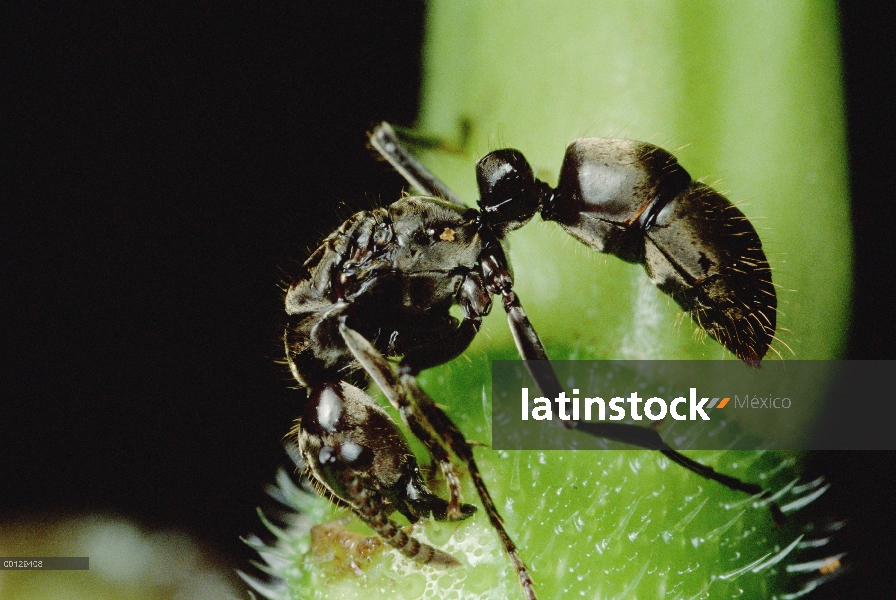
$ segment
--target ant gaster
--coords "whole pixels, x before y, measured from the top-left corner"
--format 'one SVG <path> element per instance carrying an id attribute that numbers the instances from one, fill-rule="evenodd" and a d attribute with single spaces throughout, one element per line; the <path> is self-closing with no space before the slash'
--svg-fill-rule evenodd
<path id="1" fill-rule="evenodd" d="M 413 523 L 425 516 L 451 521 L 468 518 L 477 508 L 462 502 L 460 476 L 451 459 L 454 454 L 468 471 L 488 517 L 516 571 L 526 598 L 535 599 L 534 583 L 493 502 L 465 436 L 438 405 L 419 387 L 416 377 L 422 370 L 451 361 L 467 349 L 492 307 L 492 296 L 500 297 L 519 352 L 544 397 L 557 397 L 562 390 L 543 346 L 517 297 L 502 240 L 538 213 L 592 248 L 645 266 L 651 280 L 681 306 L 709 334 L 745 362 L 756 367 L 769 348 L 775 329 L 776 296 L 759 237 L 745 216 L 717 191 L 691 178 L 670 153 L 649 144 L 627 140 L 590 138 L 576 140 L 567 149 L 557 189 L 535 178 L 527 160 L 517 150 L 500 150 L 484 156 L 476 165 L 480 211 L 470 209 L 403 148 L 389 125 L 382 123 L 371 135 L 371 143 L 415 188 L 430 197 L 406 197 L 386 207 L 358 213 L 346 221 L 315 250 L 286 294 L 287 325 L 284 337 L 287 361 L 294 377 L 309 393 L 294 430 L 312 485 L 336 503 L 350 508 L 389 544 L 414 561 L 442 567 L 458 566 L 457 559 L 406 534 L 390 517 L 397 510 Z M 671 449 L 654 430 L 627 424 L 561 421 L 567 427 L 659 452 L 691 471 L 736 490 L 768 497 L 761 487 L 719 473 Z M 433 493 L 425 483 L 416 460 L 398 427 L 362 388 L 371 380 L 380 388 L 413 434 L 422 442 L 447 481 L 448 501 Z M 454 304 L 463 310 L 463 320 L 448 314 Z M 783 517 L 778 506 L 768 503 L 777 522 Z"/>

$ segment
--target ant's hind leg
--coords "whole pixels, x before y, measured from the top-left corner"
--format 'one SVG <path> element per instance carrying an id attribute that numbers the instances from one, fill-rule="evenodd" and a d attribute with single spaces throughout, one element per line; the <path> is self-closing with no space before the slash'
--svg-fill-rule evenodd
<path id="1" fill-rule="evenodd" d="M 449 452 L 436 431 L 423 414 L 417 412 L 406 389 L 394 372 L 391 364 L 364 336 L 344 324 L 340 324 L 340 332 L 348 348 L 373 380 L 384 393 L 392 405 L 396 408 L 411 431 L 424 445 L 431 456 L 439 466 L 445 478 L 449 493 L 449 499 L 444 511 L 432 514 L 438 519 L 451 521 L 465 519 L 476 511 L 475 506 L 461 503 L 461 485 L 459 476 L 451 460 Z"/>
<path id="2" fill-rule="evenodd" d="M 466 207 L 465 203 L 449 188 L 434 175 L 406 150 L 399 140 L 391 126 L 383 121 L 369 136 L 371 146 L 380 153 L 409 184 L 423 194 L 435 196 L 461 207 Z"/>
<path id="3" fill-rule="evenodd" d="M 685 456 L 664 442 L 656 430 L 623 423 L 609 423 L 571 420 L 560 422 L 564 427 L 584 432 L 596 437 L 601 437 L 648 449 L 657 450 L 677 464 L 707 479 L 715 481 L 731 489 L 753 495 L 759 495 L 764 499 L 770 498 L 772 494 L 760 486 L 718 472 L 711 468 Z M 510 327 L 520 355 L 537 386 L 543 395 L 550 398 L 558 397 L 562 388 L 537 333 L 525 313 L 516 295 L 508 285 L 501 289 Z M 784 521 L 784 514 L 776 503 L 769 501 L 768 506 L 774 520 L 778 525 Z"/>

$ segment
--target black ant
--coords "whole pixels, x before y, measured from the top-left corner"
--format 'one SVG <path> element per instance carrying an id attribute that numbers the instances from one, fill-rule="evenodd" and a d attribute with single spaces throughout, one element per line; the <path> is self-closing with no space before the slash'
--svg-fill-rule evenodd
<path id="1" fill-rule="evenodd" d="M 284 337 L 287 360 L 295 379 L 309 392 L 294 430 L 311 482 L 323 495 L 355 512 L 389 544 L 417 562 L 444 567 L 458 566 L 457 559 L 406 534 L 390 517 L 397 510 L 413 523 L 425 516 L 451 521 L 468 518 L 477 508 L 461 501 L 461 480 L 450 455 L 455 455 L 469 472 L 487 514 L 517 572 L 525 597 L 536 598 L 532 578 L 505 528 L 462 432 L 420 387 L 415 376 L 423 370 L 450 361 L 467 349 L 492 307 L 492 296 L 500 296 L 519 352 L 544 396 L 554 398 L 562 390 L 543 346 L 512 287 L 513 281 L 501 240 L 540 213 L 592 248 L 645 266 L 652 281 L 679 304 L 708 333 L 750 366 L 757 366 L 769 347 L 775 330 L 776 296 L 758 234 L 740 210 L 715 190 L 692 179 L 669 152 L 650 144 L 628 140 L 591 138 L 575 140 L 567 149 L 557 189 L 537 179 L 521 152 L 507 149 L 489 153 L 476 164 L 480 211 L 469 208 L 404 149 L 388 124 L 382 123 L 370 136 L 371 144 L 417 189 L 429 197 L 408 196 L 386 207 L 358 213 L 346 221 L 316 249 L 286 293 L 287 326 Z M 719 473 L 671 449 L 654 430 L 620 423 L 561 421 L 567 427 L 659 452 L 691 471 L 738 491 L 769 496 L 762 488 Z M 396 424 L 361 388 L 372 379 L 426 448 L 446 479 L 449 500 L 439 497 L 425 484 L 416 459 Z M 459 304 L 465 317 L 460 321 L 448 313 Z M 776 504 L 769 503 L 776 521 L 784 518 Z"/>

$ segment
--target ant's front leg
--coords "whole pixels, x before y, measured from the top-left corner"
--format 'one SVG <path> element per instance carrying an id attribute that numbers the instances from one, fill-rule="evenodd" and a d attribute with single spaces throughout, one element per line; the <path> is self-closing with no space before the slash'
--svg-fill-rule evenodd
<path id="1" fill-rule="evenodd" d="M 461 485 L 459 476 L 451 460 L 448 448 L 443 443 L 439 435 L 425 416 L 417 412 L 406 387 L 402 385 L 386 358 L 360 333 L 341 322 L 339 329 L 347 347 L 395 408 L 414 435 L 422 442 L 433 459 L 438 464 L 445 477 L 450 497 L 445 512 L 433 515 L 440 520 L 461 520 L 471 515 L 475 510 L 475 506 L 461 503 Z M 465 349 L 475 332 L 460 328 L 459 339 Z M 450 347 L 447 343 L 442 348 Z"/>
<path id="2" fill-rule="evenodd" d="M 402 373 L 400 378 L 396 375 L 387 359 L 363 336 L 343 323 L 340 329 L 347 346 L 354 356 L 400 412 L 410 428 L 433 454 L 433 458 L 439 459 L 433 450 L 448 457 L 443 441 L 466 465 L 488 516 L 517 572 L 519 581 L 527 600 L 535 600 L 534 583 L 512 540 L 506 530 L 474 459 L 472 449 L 458 428 L 444 412 L 418 385 L 415 375 L 420 369 L 405 360 L 400 368 Z M 463 324 L 458 329 L 458 335 L 464 336 Z M 478 320 L 471 319 L 474 327 L 478 328 Z M 423 362 L 429 363 L 433 356 L 428 356 Z M 464 348 L 470 343 L 465 341 Z"/>
<path id="3" fill-rule="evenodd" d="M 375 531 L 387 542 L 407 557 L 423 564 L 446 568 L 460 566 L 460 562 L 452 556 L 427 544 L 420 542 L 404 533 L 398 525 L 388 517 L 388 508 L 361 474 L 346 471 L 342 476 L 342 482 L 345 490 L 355 503 L 355 512 Z"/>
<path id="4" fill-rule="evenodd" d="M 493 501 L 473 455 L 472 447 L 460 430 L 448 416 L 420 387 L 410 367 L 405 364 L 402 369 L 401 382 L 409 391 L 420 411 L 435 428 L 451 449 L 466 466 L 479 495 L 491 524 L 498 534 L 504 549 L 510 558 L 518 575 L 518 580 L 527 600 L 535 600 L 534 583 L 525 564 L 520 556 L 514 543 L 504 527 L 503 520 Z"/>
<path id="5" fill-rule="evenodd" d="M 458 566 L 458 561 L 446 553 L 421 543 L 406 535 L 389 516 L 396 509 L 413 522 L 426 515 L 445 516 L 449 504 L 430 491 L 424 482 L 415 458 L 395 423 L 365 392 L 345 382 L 327 383 L 312 386 L 301 417 L 292 433 L 297 434 L 299 447 L 313 485 L 329 497 L 348 506 L 389 544 L 406 556 L 416 561 L 443 567 Z M 471 514 L 475 509 L 471 505 L 465 514 Z"/>

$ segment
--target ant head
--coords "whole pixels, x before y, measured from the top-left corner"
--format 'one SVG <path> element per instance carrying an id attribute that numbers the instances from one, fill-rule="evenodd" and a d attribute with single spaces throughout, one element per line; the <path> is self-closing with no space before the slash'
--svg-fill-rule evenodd
<path id="1" fill-rule="evenodd" d="M 531 166 L 521 152 L 513 149 L 504 149 L 489 153 L 478 161 L 476 168 L 478 185 L 480 193 L 479 205 L 484 221 L 490 224 L 500 226 L 506 233 L 520 227 L 533 217 L 540 207 L 542 199 L 542 190 L 546 185 L 535 179 Z"/>

